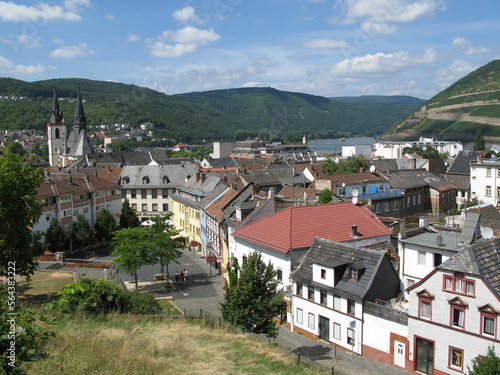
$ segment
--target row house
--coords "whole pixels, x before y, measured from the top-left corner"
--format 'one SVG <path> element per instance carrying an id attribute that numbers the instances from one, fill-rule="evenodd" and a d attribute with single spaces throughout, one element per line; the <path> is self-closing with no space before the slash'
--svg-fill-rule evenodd
<path id="1" fill-rule="evenodd" d="M 500 295 L 500 282 L 498 278 L 499 257 L 497 251 L 500 245 L 500 241 L 495 239 L 478 241 L 446 260 L 420 281 L 407 289 L 409 304 L 408 329 L 408 340 L 410 347 L 408 354 L 409 365 L 408 370 L 426 374 L 462 374 L 466 372 L 473 359 L 479 356 L 486 355 L 488 348 L 492 346 L 498 354 L 500 347 L 499 333 Z"/>
<path id="2" fill-rule="evenodd" d="M 250 253 L 257 251 L 261 253 L 264 263 L 270 261 L 277 273 L 277 277 L 281 287 L 288 291 L 291 290 L 291 273 L 311 246 L 316 237 L 341 242 L 357 243 L 359 246 L 389 241 L 391 231 L 367 208 L 360 204 L 342 203 L 320 205 L 291 207 L 248 224 L 236 230 L 232 233 L 234 240 L 233 246 L 229 250 L 239 264 L 243 263 Z M 285 302 L 290 306 L 289 299 Z M 292 310 L 288 310 L 288 316 Z"/>
<path id="3" fill-rule="evenodd" d="M 500 158 L 495 158 L 483 159 L 479 158 L 470 164 L 471 186 L 471 197 L 475 198 L 484 203 L 490 203 L 496 207 L 500 204 Z"/>
<path id="4" fill-rule="evenodd" d="M 68 239 L 78 215 L 82 214 L 89 223 L 91 227 L 93 227 L 99 214 L 103 209 L 107 209 L 114 217 L 118 218 L 121 212 L 122 206 L 122 199 L 120 185 L 91 175 L 72 174 L 68 175 L 64 174 L 50 174 L 37 189 L 37 193 L 36 197 L 40 204 L 42 209 L 42 213 L 40 217 L 35 220 L 33 224 L 33 232 L 45 233 L 50 226 L 50 222 L 53 217 L 58 219 L 66 233 Z"/>
<path id="5" fill-rule="evenodd" d="M 317 190 L 329 189 L 336 195 L 340 197 L 352 197 L 354 196 L 389 191 L 391 188 L 390 184 L 385 177 L 379 174 L 373 169 L 373 172 L 362 172 L 338 175 L 317 177 L 314 182 L 314 188 Z"/>
<path id="6" fill-rule="evenodd" d="M 193 176 L 182 186 L 177 188 L 171 198 L 171 203 L 172 220 L 175 228 L 180 231 L 180 235 L 187 244 L 200 250 L 206 250 L 201 248 L 202 243 L 201 234 L 202 222 L 201 224 L 200 205 L 201 201 L 212 191 L 217 189 L 218 185 L 225 185 L 224 181 L 214 174 L 207 174 L 198 172 Z M 202 223 L 206 227 L 206 221 Z"/>
<path id="7" fill-rule="evenodd" d="M 397 296 L 400 290 L 398 276 L 386 253 L 382 250 L 359 247 L 354 244 L 340 243 L 317 237 L 291 276 L 293 282 L 291 302 L 293 307 L 290 321 L 292 330 L 306 336 L 323 340 L 361 355 L 370 349 L 364 347 L 366 343 L 363 338 L 368 335 L 364 330 L 365 313 L 364 306 L 367 301 L 389 300 Z M 381 341 L 381 334 L 376 334 L 377 340 Z"/>
<path id="8" fill-rule="evenodd" d="M 156 216 L 165 216 L 169 214 L 171 210 L 171 205 L 170 198 L 177 188 L 183 186 L 191 177 L 197 175 L 198 167 L 195 163 L 186 164 L 160 165 L 156 164 L 148 165 L 127 165 L 123 167 L 120 180 L 122 188 L 123 197 L 127 199 L 132 207 L 137 213 L 140 220 L 144 221 Z"/>

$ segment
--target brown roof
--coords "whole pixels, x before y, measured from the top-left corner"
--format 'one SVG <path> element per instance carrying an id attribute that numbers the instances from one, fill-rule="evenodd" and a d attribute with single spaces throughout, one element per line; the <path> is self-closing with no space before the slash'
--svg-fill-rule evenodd
<path id="1" fill-rule="evenodd" d="M 337 175 L 325 176 L 318 177 L 317 180 L 328 180 L 337 186 L 341 186 L 343 182 L 347 185 L 357 184 L 361 183 L 386 182 L 387 180 L 378 174 L 369 172 L 360 172 L 358 173 L 353 173 Z"/>
<path id="2" fill-rule="evenodd" d="M 120 185 L 91 175 L 80 176 L 70 175 L 60 175 L 56 174 L 54 175 L 50 175 L 50 178 L 46 178 L 44 182 L 37 188 L 37 199 L 53 196 L 58 196 L 68 194 L 73 194 L 115 189 L 120 189 Z"/>
<path id="3" fill-rule="evenodd" d="M 222 208 L 226 206 L 231 200 L 233 200 L 238 193 L 238 191 L 230 188 L 228 189 L 221 195 L 206 207 L 205 211 L 211 215 L 217 218 L 218 222 L 221 222 L 223 218 Z"/>

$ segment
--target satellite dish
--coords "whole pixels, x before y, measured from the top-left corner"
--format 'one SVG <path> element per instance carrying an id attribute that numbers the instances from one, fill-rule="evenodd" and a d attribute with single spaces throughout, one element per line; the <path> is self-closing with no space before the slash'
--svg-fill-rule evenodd
<path id="1" fill-rule="evenodd" d="M 357 197 L 359 194 L 359 190 L 355 188 L 353 189 L 352 190 L 352 195 L 353 197 Z"/>
<path id="2" fill-rule="evenodd" d="M 493 229 L 489 227 L 483 227 L 485 228 L 481 228 L 481 234 L 483 238 L 488 239 L 492 238 L 494 234 Z"/>
<path id="3" fill-rule="evenodd" d="M 375 165 L 371 165 L 369 169 L 371 173 L 374 173 L 376 169 Z"/>
<path id="4" fill-rule="evenodd" d="M 352 200 L 352 202 L 353 204 L 357 204 L 358 202 L 358 198 L 357 197 L 353 197 Z"/>
<path id="5" fill-rule="evenodd" d="M 438 246 L 444 246 L 444 240 L 442 236 L 440 235 L 439 234 L 436 238 L 436 242 Z"/>

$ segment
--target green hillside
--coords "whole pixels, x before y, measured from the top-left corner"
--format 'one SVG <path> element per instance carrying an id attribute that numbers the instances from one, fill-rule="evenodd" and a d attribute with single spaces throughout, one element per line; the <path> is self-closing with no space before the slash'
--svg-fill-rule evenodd
<path id="1" fill-rule="evenodd" d="M 156 123 L 158 136 L 180 141 L 195 143 L 204 140 L 231 140 L 238 131 L 270 139 L 274 136 L 282 136 L 288 133 L 308 134 L 310 138 L 322 138 L 355 135 L 374 136 L 382 134 L 389 126 L 410 113 L 417 107 L 417 103 L 382 102 L 376 103 L 345 103 L 318 96 L 280 91 L 269 88 L 244 88 L 171 95 L 167 95 L 142 87 L 113 82 L 95 81 L 83 79 L 57 79 L 33 82 L 28 82 L 0 77 L 0 95 L 26 97 L 22 100 L 0 100 L 0 129 L 30 128 L 44 129 L 49 116 L 54 87 L 57 87 L 60 102 L 66 121 L 71 124 L 74 111 L 73 100 L 79 87 L 84 101 L 84 107 L 89 125 L 116 123 L 128 123 L 135 127 L 144 122 Z"/>
<path id="2" fill-rule="evenodd" d="M 465 141 L 473 140 L 477 129 L 481 129 L 485 137 L 492 142 L 500 140 L 500 60 L 494 60 L 465 76 L 426 102 L 418 109 L 402 121 L 389 128 L 384 138 L 389 138 L 397 136 L 415 137 L 417 135 L 426 135 L 439 136 L 443 138 L 454 138 Z"/>

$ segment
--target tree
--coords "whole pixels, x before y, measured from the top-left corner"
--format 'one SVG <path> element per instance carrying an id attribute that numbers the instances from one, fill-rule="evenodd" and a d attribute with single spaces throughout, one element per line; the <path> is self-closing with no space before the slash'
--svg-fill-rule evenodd
<path id="1" fill-rule="evenodd" d="M 246 262 L 242 265 L 240 279 L 236 285 L 226 285 L 225 290 L 225 300 L 221 304 L 223 318 L 235 326 L 241 327 L 246 330 L 258 334 L 263 333 L 270 337 L 276 337 L 278 333 L 278 327 L 273 319 L 284 311 L 284 299 L 285 292 L 278 290 L 278 282 L 276 278 L 276 272 L 273 268 L 270 262 L 266 265 L 263 261 L 260 252 L 254 252 L 247 258 Z"/>
<path id="2" fill-rule="evenodd" d="M 322 173 L 326 175 L 336 175 L 352 173 L 358 173 L 362 169 L 367 169 L 367 163 L 366 158 L 362 155 L 358 155 L 356 156 L 349 156 L 345 162 L 341 161 L 337 163 L 333 160 L 329 158 L 322 163 Z"/>
<path id="3" fill-rule="evenodd" d="M 59 221 L 56 217 L 52 217 L 50 223 L 49 227 L 47 230 L 45 237 L 45 243 L 48 250 L 54 252 L 59 252 L 64 250 L 64 243 L 66 236 L 63 228 Z"/>
<path id="4" fill-rule="evenodd" d="M 37 266 L 37 262 L 34 257 L 42 254 L 37 247 L 32 246 L 33 234 L 31 230 L 32 222 L 40 216 L 41 209 L 36 197 L 36 189 L 43 181 L 43 175 L 42 171 L 26 164 L 26 157 L 12 152 L 8 146 L 0 157 L 0 275 L 5 275 L 10 267 L 14 267 L 18 276 L 28 276 L 33 274 Z"/>
<path id="5" fill-rule="evenodd" d="M 482 129 L 479 128 L 476 133 L 476 137 L 475 142 L 473 148 L 474 151 L 480 151 L 485 150 L 485 141 L 482 133 Z"/>
<path id="6" fill-rule="evenodd" d="M 496 375 L 500 374 L 500 357 L 496 356 L 495 349 L 492 345 L 488 349 L 486 356 L 478 356 L 472 360 L 472 367 L 468 366 L 469 375 Z"/>
<path id="7" fill-rule="evenodd" d="M 87 220 L 83 214 L 78 214 L 77 219 L 73 226 L 73 233 L 78 242 L 82 248 L 90 243 L 93 237 L 94 237 L 94 233 L 92 228 Z"/>
<path id="8" fill-rule="evenodd" d="M 94 226 L 95 234 L 96 232 L 96 237 L 104 242 L 111 240 L 114 232 L 116 231 L 117 227 L 116 221 L 112 214 L 107 209 L 103 209 L 97 217 L 96 222 Z"/>
<path id="9" fill-rule="evenodd" d="M 324 204 L 331 203 L 333 194 L 331 190 L 326 188 L 322 190 L 319 196 L 317 204 Z"/>
<path id="10" fill-rule="evenodd" d="M 122 208 L 119 223 L 120 228 L 131 228 L 136 227 L 139 225 L 139 221 L 138 217 L 136 213 L 131 207 L 127 198 L 123 201 Z"/>
<path id="11" fill-rule="evenodd" d="M 168 265 L 173 261 L 174 261 L 182 255 L 181 251 L 177 249 L 178 243 L 172 238 L 180 232 L 171 226 L 166 224 L 166 220 L 168 217 L 162 217 L 158 216 L 153 218 L 154 223 L 150 229 L 151 233 L 153 245 L 152 252 L 152 256 L 154 260 L 154 263 L 159 263 L 161 266 L 161 274 L 163 279 L 164 269 L 165 265 L 169 275 Z"/>
<path id="12" fill-rule="evenodd" d="M 115 248 L 112 254 L 119 256 L 115 261 L 118 265 L 119 268 L 133 275 L 137 290 L 138 288 L 137 272 L 142 266 L 154 263 L 152 262 L 151 249 L 155 246 L 148 231 L 140 227 L 135 227 L 133 228 L 126 228 L 116 231 L 113 237 L 113 241 Z"/>

